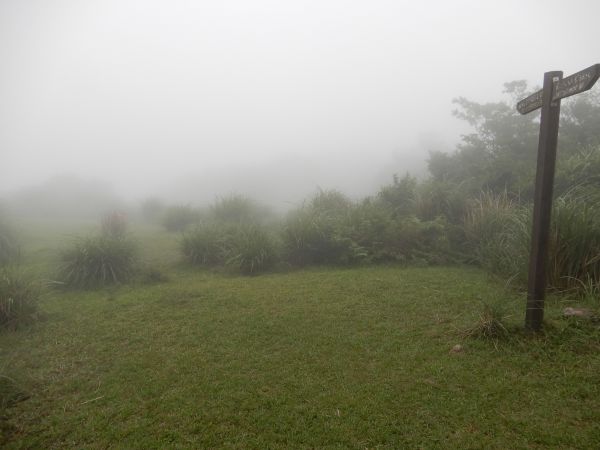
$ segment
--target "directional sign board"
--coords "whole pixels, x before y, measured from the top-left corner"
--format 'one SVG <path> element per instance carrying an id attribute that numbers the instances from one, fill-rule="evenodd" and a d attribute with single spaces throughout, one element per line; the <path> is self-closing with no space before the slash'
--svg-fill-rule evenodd
<path id="1" fill-rule="evenodd" d="M 535 110 L 541 108 L 542 104 L 543 90 L 537 92 L 522 100 L 517 103 L 517 108 L 518 112 L 522 114 L 526 114 Z"/>
<path id="2" fill-rule="evenodd" d="M 600 76 L 600 64 L 595 64 L 585 69 L 570 76 L 557 81 L 554 85 L 552 97 L 552 101 L 556 101 L 588 90 L 593 86 Z M 542 107 L 543 90 L 540 90 L 517 103 L 517 109 L 519 113 L 526 114 Z"/>
<path id="3" fill-rule="evenodd" d="M 555 84 L 552 100 L 554 101 L 571 96 L 584 91 L 588 90 L 593 86 L 600 76 L 600 64 L 596 64 L 589 67 L 568 77 L 562 79 Z"/>

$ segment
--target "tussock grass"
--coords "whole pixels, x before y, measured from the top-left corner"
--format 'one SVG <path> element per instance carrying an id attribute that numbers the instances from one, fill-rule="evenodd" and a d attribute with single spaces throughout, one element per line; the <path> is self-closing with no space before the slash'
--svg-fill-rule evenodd
<path id="1" fill-rule="evenodd" d="M 278 244 L 273 235 L 266 227 L 254 224 L 249 224 L 239 226 L 234 229 L 227 243 L 226 254 L 226 265 L 242 274 L 252 275 L 264 272 L 274 266 L 279 259 L 279 251 Z"/>
<path id="2" fill-rule="evenodd" d="M 229 227 L 224 225 L 210 222 L 202 224 L 198 226 L 193 230 L 185 233 L 181 240 L 180 248 L 185 258 L 192 264 L 208 267 L 213 267 L 224 263 L 226 259 L 226 254 L 231 232 Z"/>
<path id="3" fill-rule="evenodd" d="M 461 333 L 463 337 L 490 339 L 494 340 L 507 337 L 509 336 L 509 330 L 506 324 L 507 318 L 506 307 L 500 303 L 497 302 L 492 304 L 488 303 L 483 303 L 482 308 L 474 324 L 464 329 Z"/>
<path id="4" fill-rule="evenodd" d="M 600 284 L 600 210 L 598 198 L 586 191 L 574 190 L 556 199 L 554 204 L 548 250 L 549 260 L 547 276 L 549 285 L 558 290 L 581 291 L 581 286 Z M 465 231 L 473 252 L 480 265 L 491 271 L 516 280 L 522 285 L 526 283 L 530 244 L 532 206 L 522 206 L 513 201 L 506 193 L 498 195 L 485 193 L 471 204 L 465 219 Z"/>
<path id="5" fill-rule="evenodd" d="M 129 237 L 116 238 L 103 235 L 94 235 L 76 239 L 67 250 L 63 251 L 59 268 L 58 277 L 67 287 L 82 288 L 92 288 L 112 284 L 123 283 L 131 279 L 135 272 L 137 259 L 136 257 L 137 251 L 135 243 Z"/>
<path id="6" fill-rule="evenodd" d="M 575 190 L 557 199 L 553 212 L 553 226 L 551 230 L 549 252 L 551 256 L 548 271 L 549 282 L 556 288 L 562 290 L 579 290 L 582 285 L 600 284 L 600 195 L 587 196 L 585 192 Z"/>
<path id="7" fill-rule="evenodd" d="M 6 223 L 0 222 L 0 267 L 12 263 L 13 263 L 19 259 L 20 253 L 20 247 L 13 228 Z"/>
<path id="8" fill-rule="evenodd" d="M 16 328 L 20 325 L 31 321 L 37 316 L 40 291 L 39 286 L 14 269 L 2 268 L 0 271 L 0 328 Z"/>
<path id="9" fill-rule="evenodd" d="M 184 234 L 181 243 L 181 251 L 188 261 L 193 264 L 206 267 L 226 266 L 236 272 L 248 275 L 252 275 L 268 270 L 278 262 L 280 254 L 278 242 L 272 232 L 264 225 L 249 223 L 241 223 L 237 224 L 212 222 L 200 225 L 194 231 Z"/>

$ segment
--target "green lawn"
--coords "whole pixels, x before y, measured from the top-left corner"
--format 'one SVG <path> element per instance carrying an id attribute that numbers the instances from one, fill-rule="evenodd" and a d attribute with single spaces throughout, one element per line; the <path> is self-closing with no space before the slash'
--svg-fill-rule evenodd
<path id="1" fill-rule="evenodd" d="M 521 327 L 524 300 L 478 270 L 466 268 L 400 268 L 312 269 L 247 278 L 192 270 L 177 264 L 176 237 L 148 227 L 137 232 L 146 260 L 165 269 L 170 281 L 157 284 L 142 283 L 91 292 L 48 292 L 42 302 L 44 319 L 27 328 L 0 334 L 0 372 L 17 381 L 30 397 L 3 411 L 1 444 L 9 448 L 362 448 L 600 448 L 600 333 L 594 324 L 561 318 L 562 299 L 550 298 L 547 311 L 547 332 L 535 338 L 516 331 L 511 338 L 497 341 L 463 338 L 460 331 L 476 323 L 484 301 L 506 304 L 509 326 Z M 26 262 L 36 274 L 50 274 L 60 239 L 28 228 L 30 237 Z M 448 352 L 458 342 L 465 347 L 462 353 Z"/>

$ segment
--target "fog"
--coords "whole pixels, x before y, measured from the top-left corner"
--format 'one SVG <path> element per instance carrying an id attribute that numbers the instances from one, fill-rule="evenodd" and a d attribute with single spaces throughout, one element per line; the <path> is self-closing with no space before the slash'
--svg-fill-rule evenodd
<path id="1" fill-rule="evenodd" d="M 420 2 L 324 0 L 283 1 L 255 0 L 186 1 L 182 0 L 0 0 L 0 197 L 19 196 L 23 199 L 67 179 L 62 196 L 81 185 L 95 186 L 111 198 L 134 202 L 149 196 L 196 204 L 210 202 L 215 196 L 235 192 L 245 194 L 283 210 L 318 189 L 338 189 L 355 198 L 372 193 L 395 173 L 426 174 L 426 159 L 430 150 L 452 151 L 467 126 L 452 116 L 452 99 L 461 96 L 480 102 L 500 100 L 503 83 L 521 78 L 540 85 L 544 71 L 563 70 L 567 75 L 600 61 L 597 29 L 600 3 L 592 1 L 424 1 Z"/>

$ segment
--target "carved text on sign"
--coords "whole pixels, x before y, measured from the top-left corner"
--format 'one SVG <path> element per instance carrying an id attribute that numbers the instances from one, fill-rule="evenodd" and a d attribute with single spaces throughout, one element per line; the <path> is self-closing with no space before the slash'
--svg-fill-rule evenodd
<path id="1" fill-rule="evenodd" d="M 518 111 L 522 114 L 526 114 L 539 108 L 542 106 L 543 91 L 541 90 L 518 102 L 517 107 Z"/>
<path id="2" fill-rule="evenodd" d="M 555 85 L 552 101 L 567 97 L 584 91 L 590 89 L 597 80 L 600 74 L 600 65 L 597 64 L 558 81 Z"/>

